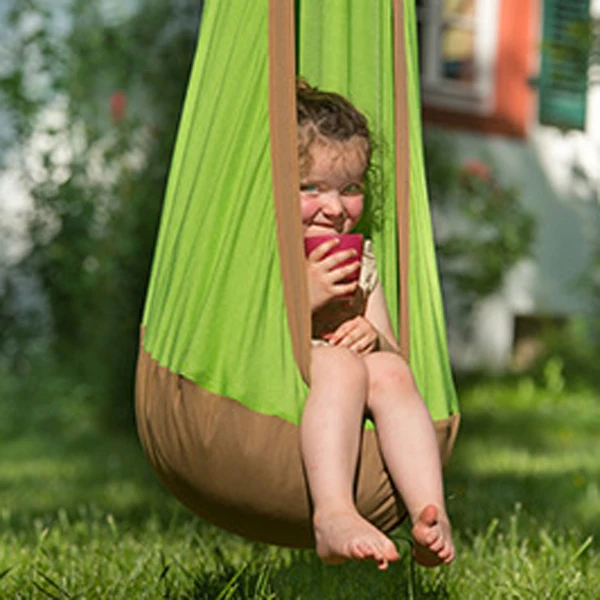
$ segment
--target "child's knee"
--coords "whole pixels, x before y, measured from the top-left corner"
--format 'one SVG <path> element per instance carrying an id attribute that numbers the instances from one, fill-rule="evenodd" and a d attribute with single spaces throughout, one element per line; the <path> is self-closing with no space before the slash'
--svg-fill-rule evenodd
<path id="1" fill-rule="evenodd" d="M 368 377 L 367 369 L 364 360 L 360 356 L 348 349 L 343 347 L 327 346 L 312 349 L 311 373 L 313 377 L 324 377 L 331 381 L 337 381 L 349 385 L 366 385 Z"/>
<path id="2" fill-rule="evenodd" d="M 388 352 L 379 352 L 369 355 L 367 363 L 368 367 L 370 388 L 371 392 L 377 395 L 391 389 L 405 393 L 409 393 L 417 389 L 412 372 L 406 361 L 400 356 L 396 354 Z"/>

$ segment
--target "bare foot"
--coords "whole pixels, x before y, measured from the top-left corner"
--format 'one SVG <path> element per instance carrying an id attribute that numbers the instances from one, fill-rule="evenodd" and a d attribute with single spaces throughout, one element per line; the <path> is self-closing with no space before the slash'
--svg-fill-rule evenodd
<path id="1" fill-rule="evenodd" d="M 399 555 L 394 544 L 389 538 L 354 511 L 348 510 L 314 516 L 314 525 L 317 555 L 327 564 L 338 564 L 350 560 L 375 560 L 380 570 L 388 569 L 388 563 L 399 559 Z"/>
<path id="2" fill-rule="evenodd" d="M 415 542 L 414 555 L 416 561 L 423 566 L 434 567 L 442 563 L 449 564 L 453 560 L 455 555 L 451 532 L 450 524 L 446 516 L 435 505 L 428 505 L 423 510 L 413 525 L 412 534 Z"/>

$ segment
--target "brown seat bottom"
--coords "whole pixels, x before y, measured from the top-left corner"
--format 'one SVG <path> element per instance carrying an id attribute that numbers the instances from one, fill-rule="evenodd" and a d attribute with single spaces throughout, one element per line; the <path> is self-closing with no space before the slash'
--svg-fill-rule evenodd
<path id="1" fill-rule="evenodd" d="M 173 495 L 201 518 L 222 528 L 252 540 L 292 547 L 313 547 L 310 500 L 301 460 L 298 427 L 277 417 L 262 415 L 247 408 L 234 400 L 209 393 L 185 378 L 161 366 L 141 346 L 137 366 L 136 413 L 140 440 L 158 477 Z M 392 484 L 381 457 L 374 430 L 364 430 L 356 481 L 356 502 L 359 512 L 382 531 L 392 531 L 400 522 L 406 512 Z M 438 425 L 438 438 L 449 454 L 454 428 L 450 422 Z"/>

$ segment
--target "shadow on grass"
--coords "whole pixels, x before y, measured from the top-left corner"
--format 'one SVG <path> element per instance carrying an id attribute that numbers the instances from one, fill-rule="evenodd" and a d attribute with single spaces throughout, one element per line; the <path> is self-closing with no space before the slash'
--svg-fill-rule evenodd
<path id="1" fill-rule="evenodd" d="M 69 436 L 67 431 L 61 435 L 37 432 L 19 437 L 4 445 L 4 461 L 0 468 L 0 497 L 2 501 L 4 526 L 9 526 L 15 531 L 30 531 L 35 520 L 53 521 L 60 510 L 71 518 L 111 516 L 118 522 L 126 523 L 128 528 L 142 528 L 151 517 L 166 527 L 175 517 L 182 518 L 189 516 L 161 486 L 146 459 L 134 433 L 128 436 L 88 435 Z"/>
<path id="2" fill-rule="evenodd" d="M 600 441 L 597 435 L 597 424 L 600 418 L 600 403 L 588 386 L 584 395 L 565 390 L 560 393 L 539 389 L 525 401 L 519 398 L 519 380 L 504 379 L 499 390 L 491 385 L 473 384 L 474 393 L 463 402 L 461 431 L 447 474 L 447 492 L 450 512 L 455 526 L 460 532 L 475 534 L 484 530 L 493 518 L 503 519 L 514 513 L 517 505 L 530 517 L 530 527 L 549 529 L 558 533 L 578 532 L 587 535 L 600 536 L 600 504 L 598 486 L 600 479 L 600 464 L 597 459 L 600 449 Z M 482 398 L 488 392 L 490 398 Z"/>
<path id="3" fill-rule="evenodd" d="M 391 565 L 386 572 L 378 571 L 373 563 L 348 563 L 342 568 L 323 565 L 312 553 L 298 558 L 286 569 L 282 569 L 272 575 L 273 586 L 283 598 L 293 598 L 345 600 L 349 598 L 416 598 L 420 600 L 445 600 L 450 598 L 442 572 L 434 574 L 441 577 L 430 577 L 431 573 L 426 573 L 411 566 L 409 554 L 405 551 L 399 561 Z"/>
<path id="4" fill-rule="evenodd" d="M 183 592 L 176 589 L 176 583 L 172 584 L 168 573 L 162 585 L 162 597 L 192 600 L 213 600 L 217 598 L 284 598 L 342 600 L 353 598 L 382 598 L 432 600 L 446 600 L 451 597 L 442 578 L 428 577 L 412 568 L 407 556 L 391 566 L 387 572 L 378 571 L 374 563 L 348 563 L 342 568 L 324 565 L 310 552 L 293 551 L 288 564 L 276 564 L 264 556 L 257 555 L 255 559 L 237 568 L 227 564 L 216 571 L 208 573 L 184 574 L 189 583 Z M 180 577 L 177 564 L 171 576 L 173 582 L 177 582 Z"/>

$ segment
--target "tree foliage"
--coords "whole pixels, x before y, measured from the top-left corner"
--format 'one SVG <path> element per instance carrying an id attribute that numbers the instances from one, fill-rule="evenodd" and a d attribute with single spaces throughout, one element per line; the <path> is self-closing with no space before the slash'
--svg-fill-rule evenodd
<path id="1" fill-rule="evenodd" d="M 130 421 L 133 378 L 139 322 L 160 208 L 179 116 L 196 40 L 202 4 L 194 0 L 180 0 L 166 3 L 159 0 L 143 0 L 125 5 L 72 0 L 51 4 L 42 0 L 13 0 L 7 15 L 7 30 L 12 32 L 0 61 L 0 108 L 9 118 L 12 149 L 4 154 L 33 201 L 27 224 L 31 247 L 17 267 L 40 283 L 53 323 L 50 350 L 67 370 L 106 391 L 106 407 L 114 422 Z"/>

